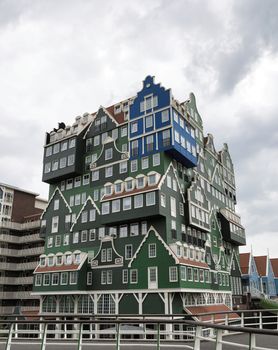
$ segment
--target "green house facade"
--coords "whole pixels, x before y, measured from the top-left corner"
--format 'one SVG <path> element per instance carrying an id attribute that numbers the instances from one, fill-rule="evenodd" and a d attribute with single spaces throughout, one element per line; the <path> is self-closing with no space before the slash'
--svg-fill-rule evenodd
<path id="1" fill-rule="evenodd" d="M 97 112 L 77 117 L 72 127 L 59 122 L 59 128 L 47 133 L 44 149 L 43 181 L 49 184 L 49 199 L 47 207 L 41 217 L 41 234 L 45 239 L 45 250 L 35 271 L 33 294 L 41 297 L 40 313 L 125 314 L 162 314 L 183 313 L 190 306 L 222 304 L 232 308 L 233 296 L 242 295 L 240 273 L 238 266 L 238 246 L 245 244 L 245 234 L 239 215 L 235 212 L 236 194 L 233 164 L 226 143 L 220 151 L 215 151 L 212 134 L 204 137 L 202 120 L 198 112 L 193 93 L 183 104 L 174 99 L 171 91 L 154 82 L 153 77 L 147 76 L 143 82 L 143 88 L 133 97 L 106 108 L 101 106 Z"/>

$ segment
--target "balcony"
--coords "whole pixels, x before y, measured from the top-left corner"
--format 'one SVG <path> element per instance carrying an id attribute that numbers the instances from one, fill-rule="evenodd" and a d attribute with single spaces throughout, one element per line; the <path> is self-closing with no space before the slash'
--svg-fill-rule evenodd
<path id="1" fill-rule="evenodd" d="M 222 208 L 218 214 L 221 223 L 221 227 L 223 238 L 224 240 L 240 246 L 241 245 L 246 245 L 245 231 L 244 227 L 241 224 L 240 216 L 226 208 Z"/>
<path id="2" fill-rule="evenodd" d="M 30 230 L 38 228 L 40 228 L 40 220 L 35 220 L 37 221 L 33 221 L 24 223 L 18 223 L 9 221 L 3 222 L 0 223 L 0 228 L 5 228 L 19 231 Z"/>
<path id="3" fill-rule="evenodd" d="M 0 299 L 35 299 L 34 296 L 31 296 L 31 292 L 27 291 L 17 291 L 13 292 L 0 292 Z"/>
<path id="4" fill-rule="evenodd" d="M 28 276 L 24 277 L 0 277 L 0 285 L 28 285 L 33 284 L 33 276 Z"/>
<path id="5" fill-rule="evenodd" d="M 43 240 L 38 233 L 34 234 L 21 236 L 16 236 L 8 234 L 0 234 L 0 242 L 14 243 L 19 244 L 28 243 L 39 242 L 43 241 Z"/>
<path id="6" fill-rule="evenodd" d="M 0 270 L 9 271 L 20 271 L 33 270 L 37 267 L 38 263 L 38 261 L 34 261 L 30 262 L 23 263 L 15 264 L 17 263 L 0 262 Z"/>
<path id="7" fill-rule="evenodd" d="M 30 256 L 36 256 L 41 254 L 44 252 L 44 248 L 42 245 L 41 247 L 37 247 L 24 249 L 16 249 L 0 248 L 0 255 L 5 256 L 19 257 Z"/>

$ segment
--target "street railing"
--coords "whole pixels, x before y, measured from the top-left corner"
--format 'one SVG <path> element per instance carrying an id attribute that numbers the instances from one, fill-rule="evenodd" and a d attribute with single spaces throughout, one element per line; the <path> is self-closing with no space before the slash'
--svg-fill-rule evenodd
<path id="1" fill-rule="evenodd" d="M 270 348 L 257 346 L 257 337 L 262 336 L 276 337 L 278 347 L 278 310 L 269 310 L 236 311 L 239 317 L 229 317 L 236 312 L 228 312 L 206 313 L 195 315 L 133 315 L 95 315 L 73 314 L 46 314 L 37 316 L 33 314 L 25 315 L 5 315 L 0 321 L 0 343 L 5 344 L 5 350 L 10 350 L 14 344 L 25 344 L 32 339 L 32 344 L 38 344 L 41 350 L 45 350 L 48 344 L 59 346 L 64 345 L 73 346 L 79 350 L 85 349 L 86 345 L 105 341 L 119 349 L 131 338 L 133 343 L 138 342 L 143 345 L 152 343 L 158 349 L 170 342 L 185 349 L 200 350 L 202 341 L 213 342 L 215 350 L 222 350 L 223 345 L 229 345 L 236 349 L 269 350 Z M 241 333 L 246 335 L 246 342 L 242 344 L 238 343 L 234 337 L 224 338 L 228 335 L 235 335 Z M 206 322 L 190 320 L 189 317 L 203 318 L 210 319 Z"/>

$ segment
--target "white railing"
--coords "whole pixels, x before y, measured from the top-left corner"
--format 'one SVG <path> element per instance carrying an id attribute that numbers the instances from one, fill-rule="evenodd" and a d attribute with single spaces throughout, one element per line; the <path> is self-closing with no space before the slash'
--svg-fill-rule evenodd
<path id="1" fill-rule="evenodd" d="M 18 285 L 29 284 L 33 284 L 33 276 L 28 276 L 24 277 L 0 277 L 0 285 L 3 284 Z"/>
<path id="2" fill-rule="evenodd" d="M 188 315 L 130 315 L 124 316 L 116 315 L 105 315 L 61 314 L 56 313 L 40 316 L 34 321 L 34 314 L 30 314 L 30 319 L 25 314 L 25 320 L 15 315 L 1 321 L 0 343 L 5 344 L 5 350 L 9 350 L 16 345 L 26 344 L 26 337 L 31 345 L 40 344 L 42 350 L 49 344 L 56 348 L 74 345 L 79 350 L 85 349 L 88 345 L 93 346 L 95 340 L 99 342 L 94 344 L 98 346 L 100 339 L 103 345 L 119 350 L 128 345 L 132 346 L 139 345 L 144 348 L 153 344 L 158 349 L 167 344 L 168 348 L 175 347 L 195 350 L 208 349 L 222 350 L 226 345 L 233 349 L 267 350 L 276 349 L 271 346 L 271 338 L 274 344 L 278 345 L 278 333 L 277 328 L 278 310 L 255 310 L 251 311 L 237 312 L 240 316 L 236 323 L 234 317 L 234 312 L 224 312 L 198 315 L 198 317 L 209 316 L 209 320 L 216 319 L 217 323 L 187 320 Z M 245 320 L 249 320 L 250 327 L 243 327 Z M 256 346 L 258 340 L 262 342 L 263 346 Z M 272 329 L 265 329 L 271 325 Z M 204 340 L 206 343 L 201 346 Z"/>
<path id="3" fill-rule="evenodd" d="M 0 228 L 4 228 L 17 230 L 21 231 L 22 230 L 27 230 L 36 228 L 40 228 L 40 220 L 35 220 L 37 221 L 33 221 L 24 223 L 18 223 L 9 221 L 3 222 L 0 223 Z"/>
<path id="4" fill-rule="evenodd" d="M 33 296 L 30 293 L 32 292 L 24 291 L 13 291 L 9 292 L 0 292 L 0 299 L 36 299 L 39 297 Z"/>
<path id="5" fill-rule="evenodd" d="M 43 241 L 43 240 L 38 233 L 34 233 L 36 234 L 32 234 L 21 236 L 16 236 L 8 234 L 0 234 L 0 242 L 15 243 L 19 244 L 26 243 L 32 243 L 38 241 Z"/>
<path id="6" fill-rule="evenodd" d="M 44 248 L 42 245 L 41 247 L 37 247 L 25 249 L 14 249 L 4 248 L 0 248 L 0 255 L 7 256 L 17 257 L 39 255 L 43 253 L 44 249 Z"/>

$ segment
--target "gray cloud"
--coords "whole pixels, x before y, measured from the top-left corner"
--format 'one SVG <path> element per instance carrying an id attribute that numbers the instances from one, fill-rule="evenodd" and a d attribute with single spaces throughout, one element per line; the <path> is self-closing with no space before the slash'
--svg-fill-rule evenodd
<path id="1" fill-rule="evenodd" d="M 277 231 L 277 217 L 275 211 L 278 205 L 277 190 L 277 164 L 273 159 L 277 158 L 277 106 L 275 94 L 269 94 L 270 90 L 277 91 L 277 77 L 275 71 L 278 40 L 276 15 L 278 4 L 275 0 L 216 1 L 184 0 L 99 1 L 47 0 L 36 1 L 26 0 L 0 0 L 0 119 L 0 157 L 1 181 L 36 191 L 47 197 L 47 185 L 41 183 L 42 149 L 45 131 L 50 130 L 61 120 L 71 125 L 76 115 L 96 110 L 100 104 L 107 105 L 135 94 L 141 87 L 141 82 L 147 74 L 155 75 L 157 80 L 167 87 L 171 87 L 175 96 L 181 100 L 186 99 L 190 91 L 194 91 L 206 130 L 213 132 L 217 146 L 227 141 L 235 164 L 239 207 L 248 233 L 252 238 L 261 233 L 268 235 Z M 266 77 L 265 90 L 260 91 L 262 77 Z M 247 88 L 242 85 L 246 81 L 250 82 Z M 263 62 L 267 54 L 270 61 Z"/>

